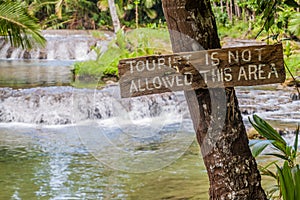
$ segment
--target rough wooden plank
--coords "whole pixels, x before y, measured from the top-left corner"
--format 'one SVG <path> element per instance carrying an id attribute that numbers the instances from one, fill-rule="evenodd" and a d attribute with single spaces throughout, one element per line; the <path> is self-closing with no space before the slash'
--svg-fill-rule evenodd
<path id="1" fill-rule="evenodd" d="M 130 59 L 124 59 L 119 62 L 119 70 L 121 93 L 122 98 L 174 91 L 187 90 L 202 88 L 245 86 L 279 83 L 284 82 L 285 78 L 285 72 L 283 60 L 282 45 L 279 44 L 275 45 L 265 45 L 244 47 L 217 49 L 213 50 L 192 52 L 169 55 L 149 56 Z"/>

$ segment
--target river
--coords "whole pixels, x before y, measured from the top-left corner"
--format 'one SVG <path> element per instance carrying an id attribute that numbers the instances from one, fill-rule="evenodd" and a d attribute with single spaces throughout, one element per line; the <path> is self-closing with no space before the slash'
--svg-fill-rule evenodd
<path id="1" fill-rule="evenodd" d="M 2 59 L 0 63 L 0 123 L 0 199 L 114 199 L 207 199 L 209 184 L 205 168 L 195 140 L 195 136 L 183 92 L 169 93 L 126 99 L 121 99 L 118 85 L 110 85 L 101 90 L 95 89 L 80 89 L 71 87 L 72 75 L 70 71 L 73 60 L 30 60 Z M 257 87 L 237 87 L 237 94 L 247 130 L 251 128 L 247 118 L 255 113 L 268 120 L 282 133 L 290 143 L 294 137 L 293 132 L 300 121 L 300 102 L 292 100 L 290 96 L 295 92 L 293 88 L 282 89 L 279 84 Z M 264 157 L 257 162 L 266 162 Z"/>
<path id="2" fill-rule="evenodd" d="M 199 148 L 194 139 L 194 133 L 191 122 L 182 93 L 158 95 L 154 97 L 148 97 L 134 98 L 130 101 L 124 101 L 115 96 L 117 86 L 112 86 L 99 91 L 61 86 L 11 90 L 7 88 L 1 88 L 2 101 L 1 105 L 0 144 L 0 184 L 1 190 L 0 199 L 207 199 L 208 183 L 206 172 L 199 152 Z M 249 129 L 249 124 L 246 118 L 248 114 L 257 113 L 273 122 L 286 136 L 291 142 L 293 138 L 292 132 L 299 121 L 299 102 L 290 100 L 287 92 L 272 90 L 259 90 L 240 88 L 237 93 L 241 103 L 241 110 L 244 114 L 245 124 Z"/>

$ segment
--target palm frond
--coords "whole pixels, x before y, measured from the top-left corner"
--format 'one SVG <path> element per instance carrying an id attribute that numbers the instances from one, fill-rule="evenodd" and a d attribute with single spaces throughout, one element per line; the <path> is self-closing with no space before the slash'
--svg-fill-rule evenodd
<path id="1" fill-rule="evenodd" d="M 36 44 L 42 46 L 44 46 L 46 42 L 45 38 L 41 34 L 40 28 L 35 18 L 29 15 L 22 5 L 16 2 L 4 2 L 0 4 L 0 36 L 4 37 L 4 38 L 9 40 L 12 46 L 19 47 L 30 49 Z"/>

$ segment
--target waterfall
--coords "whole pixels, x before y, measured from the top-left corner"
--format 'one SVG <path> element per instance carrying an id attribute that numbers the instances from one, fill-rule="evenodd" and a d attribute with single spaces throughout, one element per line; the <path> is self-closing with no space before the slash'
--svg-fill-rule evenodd
<path id="1" fill-rule="evenodd" d="M 37 48 L 30 50 L 23 50 L 25 49 L 11 47 L 10 43 L 4 40 L 4 38 L 0 38 L 0 59 L 36 59 L 59 60 L 81 60 L 96 59 L 96 53 L 90 49 L 95 46 L 100 47 L 107 46 L 109 42 L 112 38 L 112 33 L 107 32 L 102 35 L 100 40 L 92 36 L 92 34 L 90 31 L 60 30 L 46 30 L 41 33 L 46 37 L 47 43 L 45 48 Z"/>
<path id="2" fill-rule="evenodd" d="M 4 123 L 11 122 L 16 122 L 36 124 L 55 125 L 71 124 L 88 120 L 104 120 L 109 118 L 118 117 L 124 122 L 133 120 L 140 121 L 158 118 L 166 119 L 175 119 L 183 115 L 182 113 L 188 114 L 183 93 L 174 94 L 168 93 L 161 95 L 146 96 L 137 98 L 127 99 L 120 99 L 117 86 L 111 86 L 103 90 L 77 89 L 70 87 L 46 87 L 16 90 L 8 88 L 0 88 L 0 122 Z"/>
<path id="3" fill-rule="evenodd" d="M 93 121 L 99 123 L 109 123 L 108 125 L 113 127 L 117 124 L 125 128 L 130 132 L 134 132 L 135 125 L 144 127 L 143 130 L 148 132 L 155 127 L 155 130 L 170 124 L 174 126 L 180 125 L 184 121 L 191 125 L 191 120 L 183 92 L 157 94 L 125 99 L 120 98 L 119 86 L 108 86 L 102 90 L 84 89 L 78 89 L 70 87 L 40 87 L 28 89 L 22 89 L 0 88 L 0 123 L 9 123 L 14 122 L 30 124 L 49 125 L 63 125 L 81 123 Z M 239 88 L 236 93 L 240 103 L 240 109 L 243 115 L 245 125 L 247 129 L 252 128 L 247 117 L 256 114 L 268 121 L 276 122 L 281 133 L 293 133 L 297 123 L 300 123 L 300 117 L 299 112 L 300 106 L 299 101 L 293 101 L 289 96 L 290 92 L 278 90 L 263 90 L 250 88 Z"/>

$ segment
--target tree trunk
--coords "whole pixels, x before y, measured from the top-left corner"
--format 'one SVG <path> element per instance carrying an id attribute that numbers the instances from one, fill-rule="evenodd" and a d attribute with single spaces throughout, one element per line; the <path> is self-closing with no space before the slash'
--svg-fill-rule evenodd
<path id="1" fill-rule="evenodd" d="M 226 0 L 226 9 L 230 23 L 231 22 L 232 24 L 233 20 L 232 15 L 231 0 Z"/>
<path id="2" fill-rule="evenodd" d="M 234 88 L 223 88 L 219 89 L 201 89 L 194 91 L 186 91 L 185 93 L 197 137 L 197 140 L 201 147 L 201 151 L 208 174 L 210 182 L 210 188 L 209 193 L 210 199 L 217 200 L 221 199 L 254 200 L 265 200 L 266 196 L 261 186 L 260 182 L 261 178 L 255 161 L 248 146 L 248 141 L 245 129 L 238 106 L 238 102 L 235 93 Z M 185 52 L 204 49 L 220 48 L 220 41 L 218 37 L 216 25 L 209 0 L 163 0 L 163 9 L 170 33 L 173 50 L 175 52 Z M 224 115 L 222 120 L 222 114 Z"/>
<path id="3" fill-rule="evenodd" d="M 114 30 L 115 33 L 120 30 L 120 22 L 117 14 L 116 7 L 114 0 L 108 0 L 109 7 L 110 11 L 110 14 L 112 19 Z"/>
<path id="4" fill-rule="evenodd" d="M 230 18 L 232 24 L 233 22 L 233 17 L 235 14 L 234 5 L 233 0 L 231 0 L 229 1 L 230 11 Z"/>
<path id="5" fill-rule="evenodd" d="M 241 19 L 241 10 L 237 2 L 234 3 L 236 4 L 234 4 L 236 16 L 239 18 L 237 19 Z"/>

